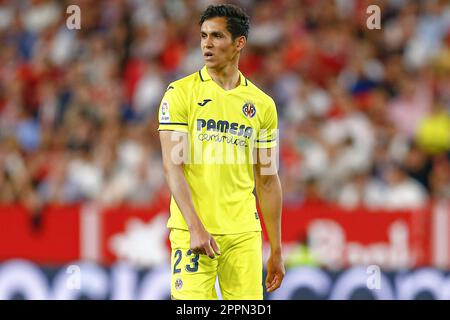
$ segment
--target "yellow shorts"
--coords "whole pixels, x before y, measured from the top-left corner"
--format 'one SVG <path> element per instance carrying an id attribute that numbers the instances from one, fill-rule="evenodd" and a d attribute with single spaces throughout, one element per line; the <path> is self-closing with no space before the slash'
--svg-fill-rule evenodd
<path id="1" fill-rule="evenodd" d="M 171 229 L 170 234 L 170 239 L 172 251 L 171 260 L 171 293 L 172 299 L 187 300 L 216 300 L 218 297 L 215 289 L 216 277 L 218 277 L 221 293 L 224 300 L 263 300 L 262 257 L 262 243 L 261 232 L 252 232 L 224 235 L 212 235 L 219 247 L 221 254 L 213 259 L 204 254 L 198 255 L 193 254 L 190 249 L 190 235 L 187 230 Z"/>

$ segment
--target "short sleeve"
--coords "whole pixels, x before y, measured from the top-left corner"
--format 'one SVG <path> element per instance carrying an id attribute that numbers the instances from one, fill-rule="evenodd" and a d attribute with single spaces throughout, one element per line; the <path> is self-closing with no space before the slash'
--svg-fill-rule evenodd
<path id="1" fill-rule="evenodd" d="M 159 124 L 158 131 L 170 130 L 175 131 L 188 132 L 188 110 L 185 98 L 183 97 L 183 93 L 181 89 L 176 87 L 174 84 L 170 84 L 167 89 L 162 99 L 159 109 Z"/>
<path id="2" fill-rule="evenodd" d="M 277 144 L 278 120 L 276 107 L 274 102 L 271 98 L 265 113 L 261 126 L 256 139 L 255 148 L 274 148 Z"/>

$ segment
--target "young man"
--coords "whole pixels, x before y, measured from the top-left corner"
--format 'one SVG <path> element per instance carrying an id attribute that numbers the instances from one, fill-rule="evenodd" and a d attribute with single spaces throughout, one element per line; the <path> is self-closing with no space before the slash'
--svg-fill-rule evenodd
<path id="1" fill-rule="evenodd" d="M 171 264 L 172 268 L 171 291 L 172 299 L 217 299 L 215 284 L 217 275 L 223 299 L 263 299 L 261 227 L 253 191 L 255 187 L 270 243 L 271 253 L 267 265 L 266 289 L 269 293 L 280 286 L 285 273 L 281 252 L 281 211 L 282 203 L 281 188 L 274 158 L 276 142 L 277 114 L 274 101 L 244 77 L 238 69 L 239 56 L 246 43 L 249 26 L 249 17 L 239 8 L 232 5 L 208 6 L 200 18 L 201 43 L 205 64 L 198 72 L 170 84 L 162 100 L 159 113 L 159 128 L 165 174 L 172 195 L 168 225 L 172 250 Z"/>

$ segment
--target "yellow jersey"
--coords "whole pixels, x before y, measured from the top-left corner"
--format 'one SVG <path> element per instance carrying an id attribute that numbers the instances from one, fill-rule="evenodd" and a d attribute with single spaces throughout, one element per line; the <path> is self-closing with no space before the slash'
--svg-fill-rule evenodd
<path id="1" fill-rule="evenodd" d="M 207 231 L 212 234 L 232 234 L 253 231 L 260 231 L 261 227 L 256 207 L 256 200 L 253 192 L 255 187 L 253 167 L 255 162 L 253 154 L 254 148 L 271 148 L 277 145 L 277 111 L 273 99 L 249 81 L 240 72 L 240 85 L 230 90 L 225 90 L 212 80 L 205 66 L 199 71 L 172 83 L 168 87 L 159 107 L 159 131 L 168 130 L 188 133 L 189 151 L 188 159 L 184 165 L 184 174 L 191 191 L 194 208 Z M 173 197 L 170 206 L 170 217 L 166 227 L 188 230 L 187 225 Z"/>

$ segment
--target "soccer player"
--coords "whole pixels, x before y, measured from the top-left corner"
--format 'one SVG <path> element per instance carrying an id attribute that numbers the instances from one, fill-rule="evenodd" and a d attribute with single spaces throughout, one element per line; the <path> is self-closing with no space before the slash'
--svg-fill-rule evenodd
<path id="1" fill-rule="evenodd" d="M 266 287 L 268 292 L 274 291 L 281 285 L 285 272 L 281 251 L 281 212 L 282 202 L 281 187 L 277 171 L 275 157 L 277 118 L 275 103 L 271 98 L 249 81 L 238 69 L 240 53 L 246 43 L 249 27 L 249 16 L 240 8 L 233 5 L 216 5 L 207 7 L 200 20 L 201 45 L 205 66 L 198 71 L 169 85 L 160 105 L 159 116 L 159 129 L 165 176 L 172 195 L 168 224 L 172 251 L 171 260 L 171 299 L 217 299 L 215 285 L 217 276 L 223 299 L 238 299 L 259 300 L 263 298 L 262 259 L 262 242 L 261 227 L 253 191 L 256 185 L 256 193 L 270 243 L 271 252 L 267 265 Z"/>

